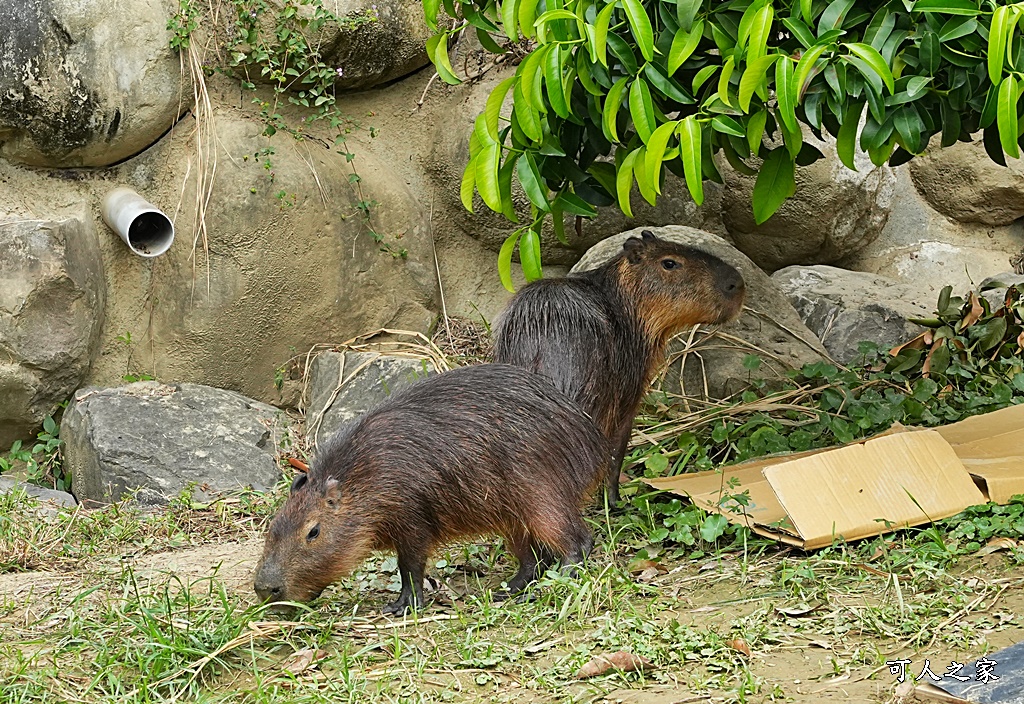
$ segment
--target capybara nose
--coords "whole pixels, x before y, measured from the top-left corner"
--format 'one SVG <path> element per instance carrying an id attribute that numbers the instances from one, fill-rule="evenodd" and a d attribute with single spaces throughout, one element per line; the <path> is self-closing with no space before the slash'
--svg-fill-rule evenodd
<path id="1" fill-rule="evenodd" d="M 717 284 L 722 293 L 729 297 L 743 295 L 745 291 L 745 283 L 740 273 L 735 269 L 727 265 L 722 267 L 717 277 Z"/>
<path id="2" fill-rule="evenodd" d="M 262 602 L 277 601 L 283 600 L 284 596 L 284 582 L 283 575 L 280 570 L 267 565 L 262 565 L 257 569 L 254 581 L 254 588 L 257 595 Z"/>

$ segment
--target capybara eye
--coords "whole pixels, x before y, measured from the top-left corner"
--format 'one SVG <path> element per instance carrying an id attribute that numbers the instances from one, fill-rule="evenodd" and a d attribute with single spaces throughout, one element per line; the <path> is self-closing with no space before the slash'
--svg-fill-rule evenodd
<path id="1" fill-rule="evenodd" d="M 661 261 L 662 267 L 667 270 L 671 270 L 675 269 L 679 266 L 679 262 L 673 259 L 667 258 Z"/>
<path id="2" fill-rule="evenodd" d="M 320 532 L 320 527 L 318 523 L 317 525 L 312 528 L 307 535 L 307 541 L 310 542 L 314 540 L 319 536 Z"/>

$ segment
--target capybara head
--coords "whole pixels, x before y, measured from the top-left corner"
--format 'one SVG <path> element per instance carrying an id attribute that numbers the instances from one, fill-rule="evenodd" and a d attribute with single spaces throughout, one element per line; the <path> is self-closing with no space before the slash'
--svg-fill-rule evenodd
<path id="1" fill-rule="evenodd" d="M 350 511 L 350 500 L 342 495 L 341 484 L 336 478 L 303 474 L 297 475 L 286 503 L 272 521 L 266 539 L 263 555 L 254 576 L 254 588 L 261 601 L 281 601 L 304 602 L 314 599 L 329 585 L 352 571 L 370 551 L 366 534 L 360 530 L 358 518 Z"/>
<path id="2" fill-rule="evenodd" d="M 716 256 L 702 250 L 664 240 L 645 230 L 640 237 L 630 237 L 623 243 L 623 254 L 619 266 L 621 284 L 631 298 L 637 302 L 640 316 L 652 337 L 665 338 L 688 326 L 700 323 L 719 324 L 734 319 L 741 311 L 745 295 L 745 285 L 741 274 L 733 267 Z"/>

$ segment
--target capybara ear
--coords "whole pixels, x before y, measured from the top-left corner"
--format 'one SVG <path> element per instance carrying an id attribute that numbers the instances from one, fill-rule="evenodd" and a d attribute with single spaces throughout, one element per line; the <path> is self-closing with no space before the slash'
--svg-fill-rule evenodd
<path id="1" fill-rule="evenodd" d="M 640 261 L 645 244 L 641 239 L 634 237 L 630 237 L 623 242 L 623 250 L 627 259 L 631 263 L 635 264 Z"/>
<path id="2" fill-rule="evenodd" d="M 652 231 L 648 230 L 641 231 L 641 236 L 645 242 L 649 243 L 653 243 L 659 241 L 659 239 Z"/>
<path id="3" fill-rule="evenodd" d="M 294 493 L 303 487 L 307 483 L 308 479 L 307 473 L 303 472 L 296 475 L 291 485 L 290 493 Z"/>
<path id="4" fill-rule="evenodd" d="M 339 481 L 334 478 L 329 478 L 326 483 L 325 488 L 325 495 L 328 506 L 334 507 L 340 500 L 341 496 L 341 486 Z"/>

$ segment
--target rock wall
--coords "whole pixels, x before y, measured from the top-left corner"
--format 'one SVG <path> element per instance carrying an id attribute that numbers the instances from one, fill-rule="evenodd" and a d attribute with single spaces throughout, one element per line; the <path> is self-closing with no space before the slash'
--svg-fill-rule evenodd
<path id="1" fill-rule="evenodd" d="M 333 147 L 335 133 L 281 97 L 275 108 L 289 125 L 300 126 L 308 136 L 300 142 L 283 132 L 267 138 L 250 94 L 224 73 L 207 71 L 208 111 L 193 106 L 193 88 L 170 41 L 167 19 L 179 8 L 175 0 L 125 0 L 114 5 L 93 0 L 0 0 L 0 224 L 0 233 L 60 258 L 61 244 L 43 241 L 59 231 L 79 263 L 66 265 L 64 293 L 52 299 L 66 320 L 51 360 L 41 364 L 23 344 L 22 297 L 0 301 L 0 445 L 29 432 L 78 386 L 117 386 L 126 374 L 221 386 L 264 402 L 285 403 L 274 386 L 275 370 L 316 343 L 337 343 L 381 326 L 428 332 L 440 311 L 492 320 L 509 299 L 496 274 L 497 249 L 513 226 L 480 204 L 471 215 L 457 199 L 471 124 L 493 86 L 515 67 L 490 67 L 468 40 L 454 48 L 453 63 L 482 75 L 455 88 L 434 80 L 421 46 L 426 34 L 415 0 L 330 0 L 325 7 L 344 16 L 375 14 L 375 22 L 327 27 L 317 40 L 334 70 L 339 109 L 353 119 L 346 137 L 351 163 Z M 798 194 L 771 221 L 757 227 L 750 216 L 748 180 L 721 163 L 725 184 L 708 184 L 704 206 L 693 205 L 682 182 L 670 176 L 657 209 L 635 200 L 633 220 L 611 208 L 573 234 L 568 247 L 545 241 L 546 275 L 561 275 L 597 241 L 642 225 L 685 225 L 722 237 L 768 272 L 790 264 L 830 264 L 903 281 L 926 308 L 947 282 L 959 289 L 1009 269 L 1009 258 L 1024 247 L 1019 166 L 994 167 L 977 145 L 960 145 L 900 167 L 845 170 L 824 143 L 826 158 L 799 172 Z M 98 217 L 102 195 L 118 184 L 133 188 L 173 218 L 178 236 L 169 253 L 150 261 L 134 256 Z M 31 291 L 36 274 L 0 259 L 0 273 L 11 291 Z M 381 251 L 353 204 L 359 199 L 374 201 L 371 225 L 402 258 Z M 255 96 L 275 100 L 265 86 Z M 56 224 L 34 230 L 28 221 Z"/>

